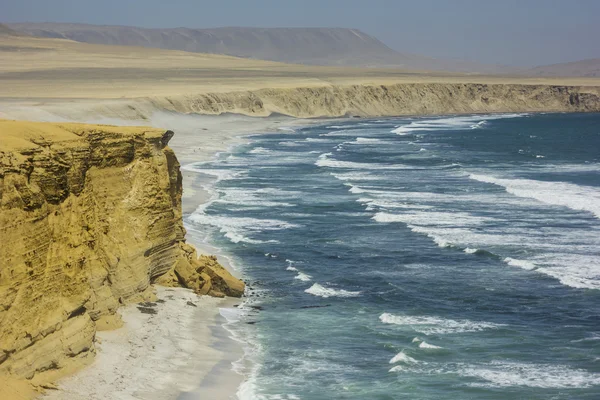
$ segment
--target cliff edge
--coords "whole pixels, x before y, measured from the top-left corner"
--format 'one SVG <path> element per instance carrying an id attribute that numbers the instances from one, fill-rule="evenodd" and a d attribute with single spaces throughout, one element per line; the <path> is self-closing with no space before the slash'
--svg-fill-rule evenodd
<path id="1" fill-rule="evenodd" d="M 192 288 L 196 293 L 216 296 L 242 296 L 245 285 L 229 274 L 213 257 L 196 255 L 195 249 L 186 243 L 181 211 L 182 179 L 175 153 L 167 145 L 174 132 L 148 128 L 23 122 L 0 120 L 0 376 L 28 380 L 35 385 L 43 385 L 88 363 L 95 353 L 94 340 L 96 331 L 120 326 L 120 318 L 116 311 L 123 304 L 153 299 L 152 283 Z"/>

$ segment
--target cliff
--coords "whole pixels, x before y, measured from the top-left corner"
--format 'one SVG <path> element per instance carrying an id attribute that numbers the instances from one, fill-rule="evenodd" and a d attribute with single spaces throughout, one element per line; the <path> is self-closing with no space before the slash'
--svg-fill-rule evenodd
<path id="1" fill-rule="evenodd" d="M 302 118 L 356 116 L 370 117 L 379 116 L 459 114 L 470 113 L 518 112 L 600 112 L 600 88 L 595 86 L 456 83 L 401 83 L 403 84 L 359 85 L 312 87 L 278 88 L 236 92 L 170 96 L 140 101 L 140 115 L 144 115 L 143 102 L 150 102 L 154 108 L 186 113 L 217 114 L 231 112 L 254 116 L 266 116 L 275 113 Z M 129 108 L 135 113 L 135 104 Z"/>
<path id="2" fill-rule="evenodd" d="M 0 375 L 29 380 L 36 385 L 51 381 L 89 362 L 95 353 L 94 340 L 96 330 L 118 327 L 121 321 L 116 311 L 123 304 L 153 299 L 152 283 L 189 287 L 199 294 L 242 296 L 244 284 L 233 277 L 211 257 L 198 258 L 194 249 L 186 243 L 181 211 L 182 180 L 176 156 L 167 145 L 174 132 L 148 128 L 39 123 L 0 120 Z"/>

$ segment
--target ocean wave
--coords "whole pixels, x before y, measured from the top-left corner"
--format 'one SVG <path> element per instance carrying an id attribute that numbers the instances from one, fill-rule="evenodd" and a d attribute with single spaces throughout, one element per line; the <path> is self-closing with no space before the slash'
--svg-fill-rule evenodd
<path id="1" fill-rule="evenodd" d="M 267 154 L 272 153 L 272 150 L 261 147 L 257 147 L 247 152 L 250 154 Z"/>
<path id="2" fill-rule="evenodd" d="M 361 132 L 361 130 L 357 129 L 340 129 L 342 130 L 338 130 L 327 133 L 321 134 L 318 136 L 323 137 L 346 137 L 353 136 L 357 133 Z"/>
<path id="3" fill-rule="evenodd" d="M 591 232 L 588 237 L 579 235 L 569 232 L 572 237 L 562 235 L 554 237 L 542 234 L 537 236 L 526 231 L 515 230 L 514 234 L 504 229 L 503 234 L 499 235 L 492 232 L 479 232 L 466 228 L 447 227 L 443 225 L 435 226 L 420 226 L 408 224 L 407 227 L 413 232 L 425 235 L 434 241 L 440 248 L 454 248 L 463 249 L 466 253 L 486 255 L 502 260 L 507 265 L 537 272 L 557 279 L 564 285 L 575 288 L 600 290 L 600 258 L 594 254 L 582 254 L 574 253 L 573 245 L 566 241 L 576 242 L 578 247 L 577 251 L 595 251 L 595 232 Z M 524 260 L 500 255 L 508 249 L 521 248 L 525 242 L 529 248 L 535 248 L 538 252 L 528 260 Z M 493 252 L 484 248 L 493 249 Z"/>
<path id="4" fill-rule="evenodd" d="M 306 138 L 305 140 L 306 142 L 317 143 L 329 143 L 333 140 L 326 139 L 316 138 Z"/>
<path id="5" fill-rule="evenodd" d="M 390 165 L 375 163 L 362 163 L 347 161 L 341 161 L 332 159 L 333 153 L 325 153 L 321 154 L 315 164 L 320 167 L 354 169 L 379 170 L 399 170 L 412 169 L 412 167 L 407 165 L 400 165 L 398 164 Z"/>
<path id="6" fill-rule="evenodd" d="M 194 223 L 213 226 L 217 227 L 231 242 L 236 243 L 244 242 L 253 244 L 266 243 L 279 243 L 275 240 L 263 241 L 253 239 L 247 236 L 245 236 L 266 231 L 271 231 L 287 229 L 297 227 L 298 225 L 279 220 L 262 219 L 258 219 L 246 217 L 226 217 L 211 215 L 207 215 L 202 212 L 195 212 L 187 218 Z"/>
<path id="7" fill-rule="evenodd" d="M 443 347 L 435 345 L 430 344 L 424 341 L 423 341 L 419 344 L 419 348 L 424 349 L 433 350 L 442 349 Z"/>
<path id="8" fill-rule="evenodd" d="M 407 372 L 428 375 L 458 375 L 462 377 L 477 380 L 476 382 L 466 382 L 462 384 L 470 387 L 491 388 L 527 387 L 541 389 L 581 389 L 600 385 L 600 374 L 570 367 L 565 365 L 541 364 L 494 360 L 484 364 L 449 363 L 442 364 L 438 363 L 408 363 L 392 368 L 388 372 Z"/>
<path id="9" fill-rule="evenodd" d="M 478 226 L 494 220 L 491 218 L 474 216 L 470 214 L 461 212 L 448 212 L 426 211 L 413 211 L 402 214 L 392 214 L 384 212 L 380 212 L 374 215 L 372 219 L 378 222 L 387 223 L 399 222 L 412 225 L 425 226 Z"/>
<path id="10" fill-rule="evenodd" d="M 288 201 L 293 200 L 303 195 L 297 191 L 288 191 L 275 188 L 245 189 L 247 188 L 221 188 L 217 190 L 221 195 L 216 201 L 222 203 L 246 206 L 279 207 L 293 207 L 297 205 Z"/>
<path id="11" fill-rule="evenodd" d="M 304 291 L 315 296 L 326 298 L 333 297 L 339 297 L 343 298 L 356 297 L 360 295 L 360 291 L 348 291 L 340 289 L 327 288 L 317 283 L 315 283 L 309 288 Z"/>
<path id="12" fill-rule="evenodd" d="M 414 121 L 406 125 L 400 126 L 390 132 L 400 135 L 406 135 L 418 131 L 446 131 L 451 130 L 474 129 L 482 128 L 485 125 L 486 121 L 507 118 L 516 118 L 525 116 L 528 114 L 499 114 L 495 115 L 460 116 L 455 117 L 432 119 L 425 119 Z"/>
<path id="13" fill-rule="evenodd" d="M 401 351 L 388 362 L 391 364 L 395 364 L 400 362 L 410 364 L 414 363 L 418 363 L 418 361 L 412 357 L 411 357 L 403 352 L 405 351 Z"/>
<path id="14" fill-rule="evenodd" d="M 482 322 L 466 320 L 458 320 L 448 319 L 432 316 L 399 316 L 388 313 L 384 313 L 379 317 L 381 322 L 388 324 L 403 326 L 407 326 L 413 330 L 427 335 L 438 334 L 447 334 L 471 332 L 477 332 L 489 329 L 497 329 L 505 325 L 486 322 Z"/>
<path id="15" fill-rule="evenodd" d="M 477 378 L 487 381 L 486 383 L 471 383 L 470 386 L 485 387 L 505 387 L 524 386 L 536 388 L 558 389 L 583 388 L 600 385 L 600 374 L 596 373 L 591 373 L 582 369 L 576 369 L 562 365 L 533 364 L 501 361 L 493 361 L 487 365 L 475 366 L 462 366 L 457 369 L 458 374 L 465 377 Z"/>
<path id="16" fill-rule="evenodd" d="M 537 266 L 533 262 L 525 260 L 513 259 L 515 258 L 505 257 L 503 261 L 507 264 L 511 266 L 513 266 L 521 268 L 528 270 L 532 270 L 536 268 Z"/>
<path id="17" fill-rule="evenodd" d="M 330 173 L 337 179 L 343 181 L 353 180 L 360 181 L 378 181 L 385 180 L 385 177 L 378 176 L 365 172 L 350 172 L 348 173 Z"/>
<path id="18" fill-rule="evenodd" d="M 222 181 L 236 179 L 241 177 L 246 174 L 247 171 L 242 171 L 230 169 L 217 169 L 203 168 L 195 164 L 192 164 L 181 167 L 181 170 L 199 173 L 216 177 L 216 181 Z"/>
<path id="19" fill-rule="evenodd" d="M 345 143 L 350 144 L 354 144 L 358 145 L 365 144 L 378 144 L 385 143 L 385 141 L 380 139 L 374 138 L 370 138 L 358 137 L 353 141 L 349 142 L 345 142 Z"/>
<path id="20" fill-rule="evenodd" d="M 502 179 L 484 175 L 472 174 L 468 177 L 471 179 L 504 187 L 507 192 L 519 197 L 532 198 L 547 204 L 566 207 L 578 211 L 586 211 L 592 213 L 596 218 L 600 218 L 600 189 L 589 186 L 584 186 L 563 182 L 552 182 L 524 179 Z"/>
<path id="21" fill-rule="evenodd" d="M 278 145 L 288 147 L 299 147 L 303 145 L 297 142 L 289 141 L 281 141 L 283 142 L 278 142 Z"/>
<path id="22" fill-rule="evenodd" d="M 294 279 L 302 281 L 307 282 L 312 280 L 312 276 L 296 270 L 298 273 L 294 278 Z"/>

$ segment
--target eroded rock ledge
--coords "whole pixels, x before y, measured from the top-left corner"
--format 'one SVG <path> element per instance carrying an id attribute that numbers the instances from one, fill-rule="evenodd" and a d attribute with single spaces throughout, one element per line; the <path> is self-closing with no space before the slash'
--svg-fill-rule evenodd
<path id="1" fill-rule="evenodd" d="M 0 373 L 31 380 L 35 385 L 52 380 L 89 362 L 95 353 L 94 340 L 96 330 L 118 327 L 121 323 L 116 311 L 121 304 L 153 299 L 152 283 L 189 287 L 198 293 L 216 296 L 242 296 L 244 284 L 233 277 L 212 257 L 197 257 L 195 250 L 186 243 L 181 211 L 182 180 L 176 155 L 167 145 L 174 132 L 148 128 L 71 124 L 32 123 L 0 120 Z"/>

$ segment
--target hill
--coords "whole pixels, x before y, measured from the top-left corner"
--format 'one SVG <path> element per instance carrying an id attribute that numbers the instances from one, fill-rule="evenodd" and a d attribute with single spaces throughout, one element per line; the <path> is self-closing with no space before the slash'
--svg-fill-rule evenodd
<path id="1" fill-rule="evenodd" d="M 3 24 L 0 24 L 0 35 L 18 35 L 18 33 L 7 26 Z"/>
<path id="2" fill-rule="evenodd" d="M 460 72 L 493 73 L 507 70 L 500 67 L 452 60 L 442 60 L 424 56 L 400 53 L 390 48 L 376 38 L 356 29 L 336 28 L 256 28 L 228 27 L 209 29 L 176 28 L 172 29 L 151 29 L 122 26 L 104 26 L 81 24 L 40 23 L 9 24 L 12 29 L 38 37 L 70 39 L 76 41 L 88 43 L 112 45 L 137 46 L 194 52 L 230 55 L 240 57 L 299 64 L 315 65 L 367 67 L 389 67 L 406 69 Z"/>
<path id="3" fill-rule="evenodd" d="M 525 72 L 529 75 L 550 77 L 551 76 L 574 77 L 600 77 L 600 59 L 589 59 L 573 62 L 563 63 L 541 66 L 536 67 Z"/>

